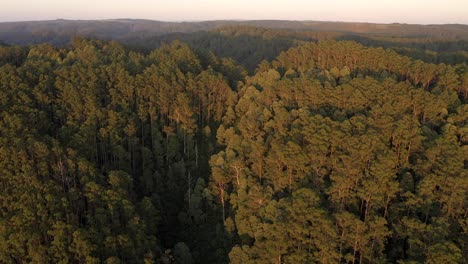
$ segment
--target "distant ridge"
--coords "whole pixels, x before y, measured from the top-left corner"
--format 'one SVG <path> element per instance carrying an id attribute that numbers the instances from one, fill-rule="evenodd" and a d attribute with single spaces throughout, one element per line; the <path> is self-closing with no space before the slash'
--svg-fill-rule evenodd
<path id="1" fill-rule="evenodd" d="M 93 20 L 73 20 L 61 19 L 45 21 L 6 22 L 0 23 L 0 40 L 8 44 L 31 44 L 47 42 L 54 44 L 65 44 L 75 35 L 105 39 L 121 40 L 136 37 L 144 37 L 155 36 L 170 33 L 187 33 L 199 31 L 208 31 L 220 27 L 237 25 L 303 31 L 319 31 L 367 34 L 388 35 L 406 37 L 427 37 L 439 39 L 468 40 L 468 25 L 457 24 L 435 25 L 402 24 L 398 23 L 387 24 L 340 22 L 308 21 L 273 20 L 221 20 L 190 22 L 183 21 L 177 22 L 170 22 L 140 19 L 119 18 L 121 19 Z"/>

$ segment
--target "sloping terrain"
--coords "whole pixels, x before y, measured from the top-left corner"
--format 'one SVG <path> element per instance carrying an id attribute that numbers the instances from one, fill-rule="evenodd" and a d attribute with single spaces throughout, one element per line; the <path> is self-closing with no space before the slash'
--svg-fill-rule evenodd
<path id="1" fill-rule="evenodd" d="M 248 26 L 305 31 L 314 31 L 341 32 L 363 34 L 373 34 L 399 36 L 409 36 L 428 37 L 444 39 L 468 39 L 468 25 L 425 25 L 391 24 L 355 23 L 335 22 L 299 21 L 264 20 L 254 21 L 228 21 L 178 22 L 168 22 L 148 20 L 121 19 L 105 20 L 60 20 L 44 21 L 14 22 L 0 23 L 0 41 L 11 44 L 30 44 L 46 42 L 53 44 L 67 44 L 74 35 L 104 39 L 114 39 L 119 40 L 128 38 L 159 35 L 168 33 L 206 31 L 225 26 Z"/>

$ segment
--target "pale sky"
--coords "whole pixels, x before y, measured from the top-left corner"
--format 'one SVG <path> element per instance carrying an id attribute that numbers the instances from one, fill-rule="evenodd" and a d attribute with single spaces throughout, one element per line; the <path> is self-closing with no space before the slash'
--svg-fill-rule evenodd
<path id="1" fill-rule="evenodd" d="M 134 18 L 170 21 L 179 21 L 239 19 L 272 19 L 338 21 L 388 23 L 398 22 L 403 23 L 436 24 L 447 23 L 455 23 L 468 24 L 468 0 L 322 0 L 318 1 L 314 0 L 0 0 L 0 21 L 48 20 L 60 18 L 67 19 L 97 19 Z"/>

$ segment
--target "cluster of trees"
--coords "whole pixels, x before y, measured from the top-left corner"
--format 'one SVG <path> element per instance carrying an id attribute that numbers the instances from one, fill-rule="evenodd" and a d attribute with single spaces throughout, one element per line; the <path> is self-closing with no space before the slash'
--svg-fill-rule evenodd
<path id="1" fill-rule="evenodd" d="M 218 130 L 218 143 L 226 147 L 211 158 L 213 192 L 217 192 L 223 208 L 226 227 L 232 236 L 233 247 L 229 254 L 231 263 L 384 263 L 388 262 L 411 263 L 462 263 L 466 257 L 467 212 L 466 137 L 466 68 L 457 69 L 450 66 L 425 64 L 382 49 L 367 48 L 352 42 L 323 42 L 304 45 L 282 54 L 272 63 L 262 63 L 254 76 L 248 78 L 246 84 L 239 92 L 239 100 Z"/>
<path id="2" fill-rule="evenodd" d="M 298 40 L 304 40 L 315 41 L 320 33 L 296 33 L 292 31 L 282 30 L 271 30 L 262 28 L 250 27 L 231 26 L 229 27 L 223 27 L 213 31 L 205 31 L 193 33 L 176 33 L 147 38 L 143 37 L 131 39 L 124 42 L 132 49 L 147 53 L 165 43 L 180 40 L 197 50 L 208 52 L 213 52 L 216 56 L 221 57 L 233 58 L 237 62 L 241 64 L 251 73 L 253 73 L 258 64 L 263 60 L 273 60 L 277 55 L 286 50 L 297 45 Z"/>
<path id="3" fill-rule="evenodd" d="M 457 64 L 468 63 L 468 42 L 465 40 L 461 40 L 446 38 L 437 39 L 431 38 L 421 38 L 413 37 L 409 38 L 389 36 L 377 36 L 367 37 L 360 35 L 344 35 L 335 38 L 341 40 L 352 40 L 367 46 L 380 47 L 393 49 L 400 54 L 425 61 L 431 63 L 436 63 Z"/>
<path id="4" fill-rule="evenodd" d="M 465 65 L 431 64 L 399 55 L 393 50 L 366 47 L 351 41 L 296 42 L 293 47 L 273 60 L 261 62 L 251 76 L 231 59 L 218 59 L 212 52 L 197 51 L 178 41 L 163 45 L 147 54 L 135 52 L 117 43 L 76 38 L 68 48 L 39 45 L 28 47 L 0 46 L 0 248 L 0 263 L 357 263 L 462 263 L 467 257 L 467 169 L 468 71 Z M 275 39 L 273 32 L 262 31 L 262 39 Z M 223 34 L 238 35 L 238 29 L 227 28 Z M 241 41 L 223 52 L 243 48 Z"/>
<path id="5" fill-rule="evenodd" d="M 226 26 L 210 31 L 203 31 L 191 33 L 175 33 L 149 37 L 138 37 L 125 40 L 124 43 L 133 50 L 148 53 L 166 43 L 176 40 L 180 40 L 188 44 L 194 49 L 213 52 L 216 56 L 233 58 L 238 63 L 245 67 L 252 74 L 262 60 L 272 61 L 282 52 L 303 44 L 328 40 L 350 40 L 371 47 L 390 49 L 401 55 L 428 63 L 455 65 L 468 63 L 468 41 L 461 39 L 445 38 L 445 39 L 425 37 L 405 37 L 387 36 L 327 31 L 299 31 L 283 29 L 271 29 L 248 26 L 237 26 Z"/>
<path id="6" fill-rule="evenodd" d="M 215 131 L 226 110 L 235 101 L 235 92 L 228 85 L 243 77 L 244 72 L 229 60 L 218 60 L 214 57 L 199 57 L 187 45 L 176 42 L 156 50 L 147 56 L 128 51 L 116 43 L 76 39 L 69 49 L 58 49 L 48 45 L 35 46 L 29 49 L 23 63 L 16 67 L 10 58 L 16 58 L 16 48 L 4 48 L 0 72 L 0 187 L 0 263 L 119 263 L 138 263 L 160 259 L 183 258 L 190 259 L 189 246 L 195 258 L 215 262 L 207 252 L 225 248 L 215 240 L 223 229 L 220 218 L 209 217 L 216 212 L 216 203 L 203 191 L 209 178 L 208 160 L 214 148 Z"/>

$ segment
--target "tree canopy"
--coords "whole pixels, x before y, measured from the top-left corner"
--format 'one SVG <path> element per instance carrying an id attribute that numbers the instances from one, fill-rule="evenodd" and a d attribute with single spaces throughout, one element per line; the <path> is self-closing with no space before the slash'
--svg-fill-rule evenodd
<path id="1" fill-rule="evenodd" d="M 401 54 L 412 53 L 383 45 L 337 40 L 327 35 L 227 27 L 219 34 L 243 36 L 229 43 L 215 43 L 224 39 L 214 34 L 203 50 L 176 40 L 162 44 L 156 49 L 143 53 L 113 41 L 76 38 L 67 47 L 56 47 L 46 44 L 27 46 L 0 46 L 0 263 L 383 263 L 463 263 L 467 258 L 467 170 L 468 70 L 465 62 L 444 63 Z M 267 53 L 251 53 L 258 40 L 276 44 Z"/>

